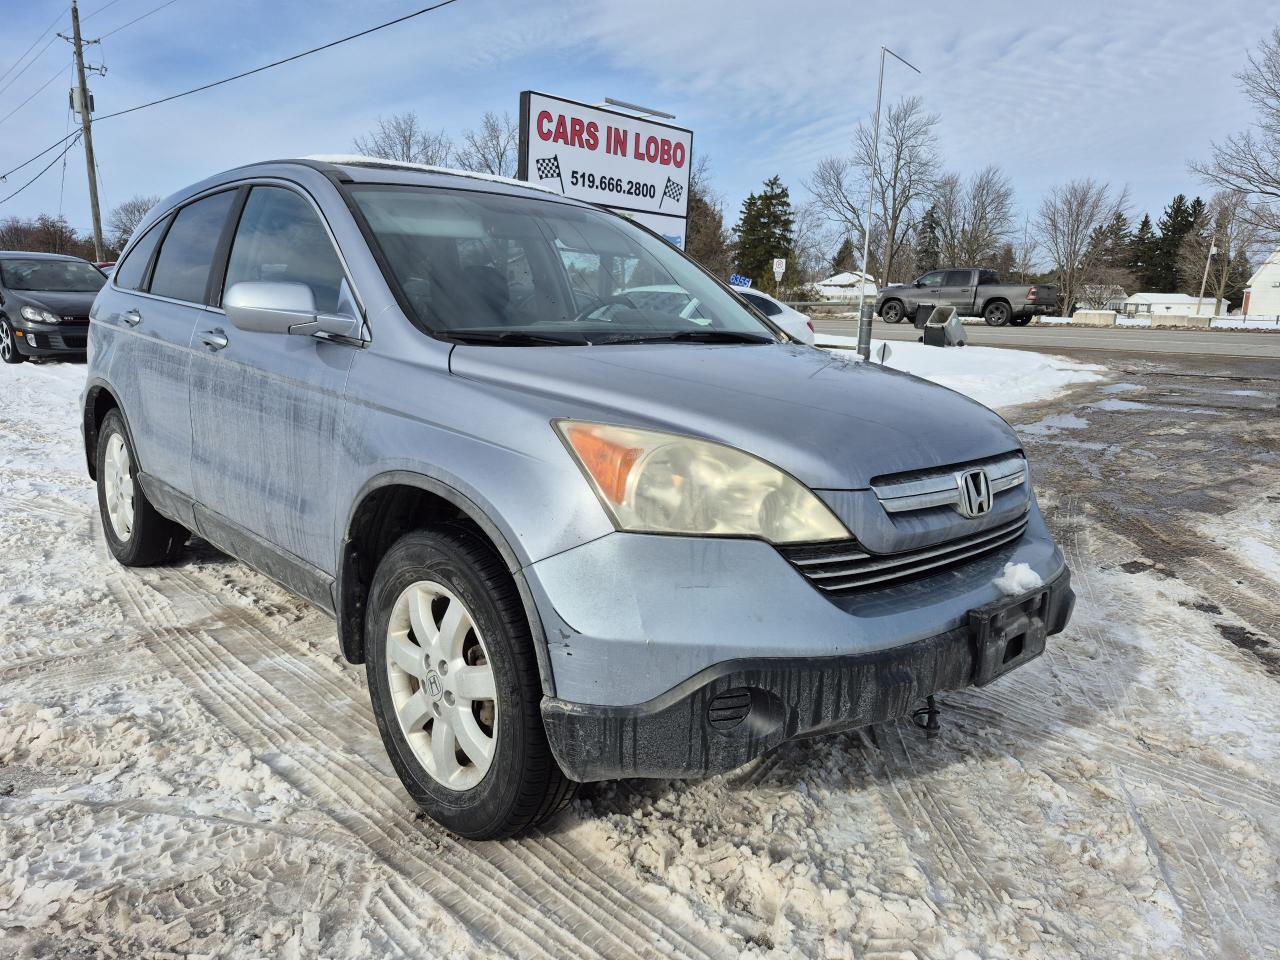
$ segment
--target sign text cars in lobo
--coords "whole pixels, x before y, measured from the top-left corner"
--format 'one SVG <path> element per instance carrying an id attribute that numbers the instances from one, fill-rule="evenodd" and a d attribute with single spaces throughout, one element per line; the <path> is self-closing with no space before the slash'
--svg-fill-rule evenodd
<path id="1" fill-rule="evenodd" d="M 693 133 L 686 129 L 527 90 L 521 94 L 519 178 L 558 190 L 567 196 L 604 205 L 649 227 L 677 246 L 684 247 Z"/>

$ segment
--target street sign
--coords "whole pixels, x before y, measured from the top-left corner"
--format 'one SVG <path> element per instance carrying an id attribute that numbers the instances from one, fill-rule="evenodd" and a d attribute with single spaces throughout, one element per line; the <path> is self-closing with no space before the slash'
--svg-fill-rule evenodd
<path id="1" fill-rule="evenodd" d="M 752 287 L 752 282 L 751 278 L 736 274 L 730 274 L 729 281 L 729 285 L 747 288 Z"/>
<path id="2" fill-rule="evenodd" d="M 520 98 L 520 139 L 517 178 L 551 188 L 569 197 L 604 205 L 646 226 L 683 250 L 685 239 L 692 138 L 691 130 L 532 91 L 523 91 Z"/>
<path id="3" fill-rule="evenodd" d="M 773 261 L 773 272 L 776 283 L 780 283 L 785 272 L 787 260 L 783 258 L 775 258 Z"/>

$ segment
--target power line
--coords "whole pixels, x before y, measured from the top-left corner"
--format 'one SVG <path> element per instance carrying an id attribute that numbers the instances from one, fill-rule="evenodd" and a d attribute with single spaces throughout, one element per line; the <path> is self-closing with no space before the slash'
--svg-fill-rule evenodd
<path id="1" fill-rule="evenodd" d="M 22 192 L 56 164 L 73 147 L 79 139 L 81 134 L 77 131 L 71 135 L 71 140 L 59 155 L 52 160 L 47 166 L 16 190 L 7 196 L 0 198 L 0 204 L 5 203 Z"/>
<path id="2" fill-rule="evenodd" d="M 99 42 L 129 27 L 171 5 L 179 0 L 167 0 L 158 6 L 102 35 L 98 39 Z"/>
<path id="3" fill-rule="evenodd" d="M 87 21 L 98 14 L 103 12 L 120 1 L 121 0 L 110 0 L 106 4 L 87 14 L 82 19 L 83 21 Z"/>
<path id="4" fill-rule="evenodd" d="M 62 76 L 67 68 L 60 68 L 55 73 L 30 95 L 9 112 L 0 118 L 0 124 L 2 124 L 20 110 L 46 88 L 55 80 Z"/>
<path id="5" fill-rule="evenodd" d="M 256 73 L 260 73 L 275 67 L 280 67 L 295 60 L 300 60 L 305 56 L 309 56 L 353 40 L 370 35 L 388 27 L 393 27 L 426 13 L 430 13 L 450 4 L 457 3 L 457 0 L 442 0 L 442 3 L 433 4 L 396 18 L 361 31 L 318 46 L 312 47 L 292 56 L 286 56 L 281 60 L 276 60 L 271 63 L 262 65 L 251 70 L 247 70 L 232 77 L 227 77 L 211 83 L 205 83 L 204 86 L 194 87 L 188 90 L 148 102 L 122 110 L 117 110 L 113 113 L 103 115 L 95 119 L 92 123 L 100 123 L 104 120 L 109 120 L 115 116 L 121 116 L 134 113 L 139 110 L 145 110 L 150 106 L 156 106 L 174 100 L 217 87 L 222 84 L 253 76 Z M 67 141 L 69 137 L 64 137 L 46 147 L 35 155 L 23 161 L 12 169 L 0 174 L 1 181 L 39 159 L 51 150 L 56 150 Z M 68 134 L 68 136 L 78 136 L 78 134 Z M 0 200 L 1 205 L 5 201 Z"/>
<path id="6" fill-rule="evenodd" d="M 39 59 L 58 38 L 56 34 L 31 59 L 0 88 L 0 94 L 6 90 L 24 74 L 30 67 L 36 63 Z"/>
<path id="7" fill-rule="evenodd" d="M 300 59 L 401 23 L 457 2 L 457 0 L 442 0 L 437 3 L 375 26 L 299 53 L 229 77 L 162 98 L 104 115 L 94 122 L 99 122 L 124 115 L 175 100 L 253 75 Z"/>
<path id="8" fill-rule="evenodd" d="M 32 49 L 52 30 L 56 27 L 64 14 L 61 11 L 54 20 L 30 45 L 17 60 L 14 61 L 0 76 L 1 81 L 18 66 Z"/>

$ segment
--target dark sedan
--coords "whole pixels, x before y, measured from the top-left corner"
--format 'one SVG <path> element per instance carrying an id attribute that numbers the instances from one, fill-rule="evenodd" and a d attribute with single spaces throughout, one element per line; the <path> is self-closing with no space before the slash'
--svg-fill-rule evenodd
<path id="1" fill-rule="evenodd" d="M 0 358 L 4 363 L 17 364 L 28 358 L 59 357 L 83 357 L 86 352 L 90 309 L 98 291 L 107 282 L 102 272 L 92 264 L 79 258 L 64 255 L 27 252 L 0 251 Z"/>

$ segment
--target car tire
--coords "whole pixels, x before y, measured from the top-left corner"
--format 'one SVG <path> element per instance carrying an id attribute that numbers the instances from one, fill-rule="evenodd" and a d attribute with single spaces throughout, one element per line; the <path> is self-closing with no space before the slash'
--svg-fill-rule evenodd
<path id="1" fill-rule="evenodd" d="M 26 358 L 18 349 L 14 328 L 7 318 L 0 317 L 0 361 L 6 364 L 18 364 L 23 362 Z"/>
<path id="2" fill-rule="evenodd" d="M 577 785 L 563 775 L 549 747 L 540 712 L 542 689 L 529 625 L 513 578 L 491 546 L 469 526 L 454 524 L 406 533 L 387 551 L 377 568 L 368 599 L 365 628 L 366 669 L 375 719 L 392 764 L 409 794 L 430 817 L 460 837 L 479 840 L 513 836 L 539 824 L 569 804 Z"/>
<path id="3" fill-rule="evenodd" d="M 1002 301 L 993 301 L 984 308 L 983 317 L 987 325 L 998 327 L 1007 325 L 1012 317 L 1010 305 Z"/>
<path id="4" fill-rule="evenodd" d="M 901 322 L 904 316 L 904 305 L 899 301 L 891 300 L 885 302 L 881 308 L 880 317 L 884 322 L 894 324 Z"/>
<path id="5" fill-rule="evenodd" d="M 160 514 L 150 503 L 137 479 L 138 465 L 135 451 L 121 414 L 114 408 L 106 414 L 99 429 L 95 455 L 98 501 L 105 538 L 112 555 L 124 566 L 149 566 L 171 559 L 179 553 L 189 538 L 189 531 Z"/>

